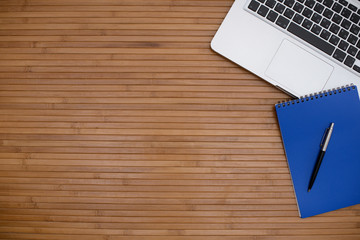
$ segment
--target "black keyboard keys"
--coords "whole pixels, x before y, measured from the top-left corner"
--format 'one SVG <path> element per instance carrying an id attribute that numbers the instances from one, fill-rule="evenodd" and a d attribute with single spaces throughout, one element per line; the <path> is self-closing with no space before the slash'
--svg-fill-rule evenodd
<path id="1" fill-rule="evenodd" d="M 348 35 L 349 37 L 349 32 L 345 31 L 347 30 L 341 29 L 338 35 L 342 38 L 345 39 L 347 39 Z"/>
<path id="2" fill-rule="evenodd" d="M 266 18 L 272 22 L 274 22 L 278 16 L 278 13 L 274 12 L 276 11 L 271 10 L 267 16 Z"/>
<path id="3" fill-rule="evenodd" d="M 355 64 L 353 68 L 356 72 L 360 73 L 360 67 L 356 65 Z"/>
<path id="4" fill-rule="evenodd" d="M 301 12 L 304 8 L 305 7 L 301 4 L 297 2 L 296 2 L 293 8 L 293 10 L 294 10 L 299 13 L 301 13 Z"/>
<path id="5" fill-rule="evenodd" d="M 336 24 L 340 24 L 343 19 L 340 15 L 336 14 L 332 17 L 332 21 L 336 23 Z"/>
<path id="6" fill-rule="evenodd" d="M 253 11 L 256 11 L 260 5 L 260 3 L 254 0 L 252 0 L 248 6 L 249 9 Z"/>
<path id="7" fill-rule="evenodd" d="M 344 62 L 345 65 L 351 68 L 353 65 L 355 61 L 355 58 L 351 57 L 352 56 L 347 56 Z"/>
<path id="8" fill-rule="evenodd" d="M 295 14 L 294 19 L 293 17 L 293 21 L 299 24 L 301 24 L 302 20 L 303 22 L 304 17 L 298 14 Z"/>
<path id="9" fill-rule="evenodd" d="M 339 26 L 333 23 L 332 24 L 330 28 L 330 31 L 335 34 L 337 34 L 339 32 L 340 28 Z"/>
<path id="10" fill-rule="evenodd" d="M 356 35 L 358 35 L 360 31 L 360 27 L 356 26 L 357 25 L 352 25 L 350 29 L 350 33 L 351 32 Z"/>
<path id="11" fill-rule="evenodd" d="M 322 15 L 327 18 L 330 19 L 331 19 L 334 13 L 333 11 L 329 9 L 325 9 L 325 10 Z"/>
<path id="12" fill-rule="evenodd" d="M 351 56 L 355 56 L 357 52 L 357 48 L 353 46 L 350 46 L 347 51 L 347 53 L 351 55 Z"/>
<path id="13" fill-rule="evenodd" d="M 346 42 L 342 40 L 341 40 L 338 46 L 341 50 L 346 51 L 349 45 L 350 44 Z"/>
<path id="14" fill-rule="evenodd" d="M 333 0 L 324 0 L 323 3 L 326 7 L 331 8 L 331 7 L 334 2 Z"/>
<path id="15" fill-rule="evenodd" d="M 341 62 L 343 62 L 346 56 L 346 53 L 338 49 L 336 49 L 333 56 L 335 59 Z"/>
<path id="16" fill-rule="evenodd" d="M 341 13 L 342 16 L 346 18 L 349 18 L 352 12 L 352 11 L 346 8 L 344 8 Z"/>
<path id="17" fill-rule="evenodd" d="M 325 7 L 322 5 L 318 3 L 317 2 L 314 8 L 314 10 L 320 14 L 322 13 Z"/>
<path id="18" fill-rule="evenodd" d="M 316 13 L 315 12 L 311 18 L 311 20 L 315 22 L 316 23 L 320 23 L 321 19 L 322 19 L 321 15 L 320 15 Z"/>
<path id="19" fill-rule="evenodd" d="M 279 17 L 276 22 L 277 25 L 283 28 L 286 28 L 288 25 L 290 21 L 291 20 L 289 20 L 286 18 L 282 16 L 279 16 Z"/>
<path id="20" fill-rule="evenodd" d="M 334 35 L 333 34 L 330 38 L 329 42 L 330 40 L 330 44 L 331 43 L 336 46 L 339 42 L 340 40 L 340 38 Z"/>
<path id="21" fill-rule="evenodd" d="M 280 13 L 280 14 L 284 12 L 285 8 L 285 6 L 280 3 L 278 3 L 274 9 L 276 12 Z"/>
<path id="22" fill-rule="evenodd" d="M 276 2 L 275 0 L 267 0 L 265 3 L 265 5 L 269 7 L 269 8 L 273 8 L 275 6 Z"/>
<path id="23" fill-rule="evenodd" d="M 303 16 L 309 18 L 310 18 L 313 13 L 313 11 L 311 9 L 307 8 L 306 7 L 302 13 Z"/>
<path id="24" fill-rule="evenodd" d="M 313 23 L 311 23 L 313 22 L 307 19 L 305 19 L 302 24 L 303 27 L 307 29 L 310 29 Z"/>
<path id="25" fill-rule="evenodd" d="M 337 3 L 335 3 L 332 8 L 332 10 L 333 10 L 338 13 L 340 13 L 343 7 L 339 4 Z"/>
<path id="26" fill-rule="evenodd" d="M 325 18 L 324 17 L 320 24 L 321 26 L 327 29 L 328 29 L 331 23 L 332 22 L 327 19 Z"/>
<path id="27" fill-rule="evenodd" d="M 311 8 L 315 5 L 315 1 L 313 0 L 306 0 L 305 3 L 306 6 L 310 8 Z"/>
<path id="28" fill-rule="evenodd" d="M 350 18 L 350 22 L 351 21 L 356 24 L 359 22 L 360 18 L 360 16 L 358 14 L 354 13 L 353 13 Z"/>
<path id="29" fill-rule="evenodd" d="M 294 16 L 295 12 L 292 10 L 288 8 L 288 9 L 285 10 L 284 15 L 285 16 L 290 19 Z"/>
<path id="30" fill-rule="evenodd" d="M 319 37 L 306 30 L 299 26 L 294 23 L 290 23 L 289 28 L 288 26 L 288 31 L 298 37 L 322 51 L 331 56 L 335 49 L 335 47 L 330 44 Z"/>
<path id="31" fill-rule="evenodd" d="M 290 8 L 292 7 L 295 1 L 293 0 L 285 0 L 284 3 L 284 4 Z"/>
<path id="32" fill-rule="evenodd" d="M 312 28 L 311 27 L 311 32 L 312 32 L 317 35 L 320 34 L 320 33 L 322 29 L 321 27 L 315 24 L 314 24 Z"/>
<path id="33" fill-rule="evenodd" d="M 351 33 L 347 40 L 350 44 L 355 45 L 357 43 L 358 39 L 359 38 L 354 35 L 352 34 Z"/>
<path id="34" fill-rule="evenodd" d="M 342 27 L 346 29 L 349 29 L 351 25 L 351 22 L 346 19 L 344 19 L 341 24 Z"/>
<path id="35" fill-rule="evenodd" d="M 321 37 L 326 40 L 328 40 L 330 38 L 331 34 L 330 32 L 324 29 L 323 29 L 320 35 L 320 37 Z"/>
<path id="36" fill-rule="evenodd" d="M 264 17 L 266 16 L 269 10 L 269 8 L 263 5 L 262 5 L 257 12 L 258 14 Z"/>
<path id="37" fill-rule="evenodd" d="M 340 62 L 360 73 L 360 64 L 355 63 L 356 59 L 360 60 L 360 25 L 360 9 L 344 0 L 255 0 L 251 0 L 248 6 L 249 11 L 255 12 L 262 17 L 299 38 Z"/>

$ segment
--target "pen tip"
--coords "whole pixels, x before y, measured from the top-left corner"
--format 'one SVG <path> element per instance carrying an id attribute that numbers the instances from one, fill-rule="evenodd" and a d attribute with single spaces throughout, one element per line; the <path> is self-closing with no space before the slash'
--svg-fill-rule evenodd
<path id="1" fill-rule="evenodd" d="M 309 187 L 308 191 L 309 193 L 311 189 Z"/>

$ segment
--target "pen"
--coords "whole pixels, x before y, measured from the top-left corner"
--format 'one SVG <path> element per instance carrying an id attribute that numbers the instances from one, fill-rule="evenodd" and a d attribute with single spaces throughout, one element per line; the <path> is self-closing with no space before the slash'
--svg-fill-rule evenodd
<path id="1" fill-rule="evenodd" d="M 323 159 L 328 145 L 333 131 L 334 125 L 334 123 L 331 123 L 329 128 L 327 128 L 325 134 L 323 138 L 324 142 L 323 140 L 321 144 L 321 149 L 319 154 L 314 168 L 312 173 L 308 187 L 308 192 L 310 191 L 313 185 L 319 170 L 321 163 Z M 325 136 L 325 140 L 324 138 Z"/>

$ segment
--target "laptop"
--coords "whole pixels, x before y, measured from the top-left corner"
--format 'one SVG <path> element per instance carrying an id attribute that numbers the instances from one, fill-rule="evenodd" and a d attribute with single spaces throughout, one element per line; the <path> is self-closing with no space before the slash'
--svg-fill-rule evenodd
<path id="1" fill-rule="evenodd" d="M 352 0 L 236 0 L 227 15 L 211 42 L 211 49 L 262 78 L 293 97 L 298 97 L 352 83 L 360 87 L 360 2 Z"/>

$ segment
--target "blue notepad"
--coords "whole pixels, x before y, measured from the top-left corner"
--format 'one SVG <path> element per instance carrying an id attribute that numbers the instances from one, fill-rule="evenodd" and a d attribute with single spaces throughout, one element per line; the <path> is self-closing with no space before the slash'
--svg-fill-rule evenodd
<path id="1" fill-rule="evenodd" d="M 304 218 L 357 204 L 360 204 L 360 102 L 356 86 L 346 86 L 341 88 L 309 96 L 296 100 L 280 103 L 275 105 L 277 115 L 283 142 L 297 201 L 300 217 Z M 325 131 L 329 126 L 331 122 L 334 122 L 334 129 L 319 171 L 313 186 L 310 192 L 307 191 L 309 181 L 319 153 L 321 141 Z"/>

